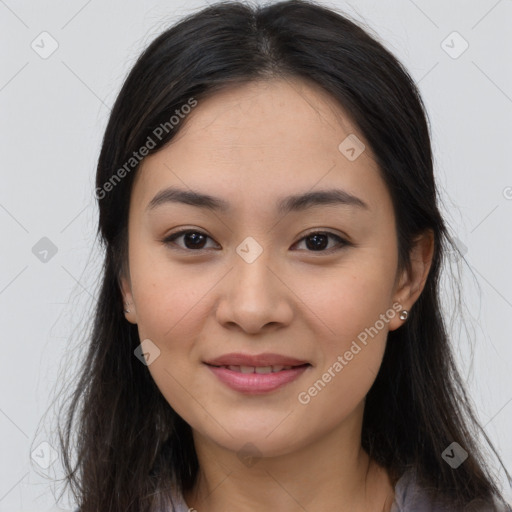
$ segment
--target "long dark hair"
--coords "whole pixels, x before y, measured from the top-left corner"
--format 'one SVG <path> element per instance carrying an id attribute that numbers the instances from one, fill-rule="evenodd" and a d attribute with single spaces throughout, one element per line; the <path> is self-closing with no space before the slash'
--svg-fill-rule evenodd
<path id="1" fill-rule="evenodd" d="M 366 398 L 361 441 L 369 456 L 387 469 L 394 483 L 409 468 L 415 468 L 421 484 L 458 507 L 476 499 L 504 501 L 499 487 L 484 458 L 477 437 L 481 434 L 504 466 L 477 419 L 454 360 L 439 295 L 441 269 L 458 250 L 441 215 L 433 170 L 434 166 L 426 110 L 414 81 L 396 58 L 375 37 L 344 15 L 308 1 L 286 1 L 264 6 L 235 2 L 219 2 L 188 16 L 157 37 L 140 56 L 125 81 L 113 107 L 103 139 L 96 175 L 96 195 L 99 207 L 98 237 L 105 251 L 101 283 L 87 353 L 58 431 L 67 481 L 82 512 L 150 511 L 166 504 L 168 489 L 191 490 L 198 472 L 198 462 L 189 425 L 176 414 L 159 391 L 148 370 L 133 354 L 140 343 L 137 327 L 125 320 L 119 278 L 127 263 L 127 225 L 131 188 L 138 166 L 132 155 L 145 145 L 151 154 L 159 150 L 177 134 L 183 122 L 170 127 L 170 115 L 192 101 L 197 102 L 223 89 L 256 80 L 298 78 L 315 82 L 331 95 L 352 118 L 369 143 L 393 201 L 399 247 L 399 270 L 409 268 L 409 253 L 416 236 L 429 228 L 434 234 L 435 247 L 432 264 L 424 290 L 412 308 L 407 323 L 389 334 L 382 366 Z M 441 455 L 453 441 L 462 446 L 470 457 L 456 469 L 450 468 Z"/>

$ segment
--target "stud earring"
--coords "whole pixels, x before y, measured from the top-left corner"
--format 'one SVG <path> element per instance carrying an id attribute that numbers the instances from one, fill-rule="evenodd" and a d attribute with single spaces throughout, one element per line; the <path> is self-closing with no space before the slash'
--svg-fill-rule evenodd
<path id="1" fill-rule="evenodd" d="M 404 309 L 405 310 L 402 310 L 399 316 L 400 319 L 402 320 L 406 320 L 408 317 L 409 312 L 408 311 Z"/>
<path id="2" fill-rule="evenodd" d="M 129 313 L 130 311 L 129 309 L 125 308 L 124 311 L 124 313 Z M 131 303 L 126 302 L 125 305 L 127 306 Z"/>

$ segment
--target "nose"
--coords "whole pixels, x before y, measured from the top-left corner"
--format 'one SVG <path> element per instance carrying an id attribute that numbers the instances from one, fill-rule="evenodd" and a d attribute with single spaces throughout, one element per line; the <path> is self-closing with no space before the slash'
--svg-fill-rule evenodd
<path id="1" fill-rule="evenodd" d="M 286 283 L 286 278 L 267 258 L 264 251 L 255 261 L 249 262 L 238 255 L 234 257 L 233 268 L 222 281 L 219 288 L 220 297 L 216 313 L 218 322 L 227 328 L 234 329 L 238 328 L 247 333 L 256 334 L 263 330 L 272 330 L 281 328 L 290 324 L 293 316 L 293 293 Z"/>

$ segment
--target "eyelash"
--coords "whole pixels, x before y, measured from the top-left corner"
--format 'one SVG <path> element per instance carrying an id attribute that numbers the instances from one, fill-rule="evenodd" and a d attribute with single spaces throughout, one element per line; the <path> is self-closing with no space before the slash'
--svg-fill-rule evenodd
<path id="1" fill-rule="evenodd" d="M 178 246 L 174 243 L 174 240 L 188 233 L 192 233 L 204 236 L 212 240 L 207 234 L 201 231 L 193 229 L 187 229 L 176 232 L 160 241 L 174 250 L 180 250 L 188 252 L 199 252 L 207 250 L 203 248 L 197 250 L 185 248 Z M 328 231 L 314 231 L 307 234 L 297 242 L 294 245 L 314 235 L 325 235 L 337 239 L 338 242 L 341 243 L 341 247 L 333 247 L 327 250 L 313 251 L 308 251 L 306 252 L 329 254 L 343 249 L 344 247 L 353 245 L 345 239 L 338 235 Z"/>

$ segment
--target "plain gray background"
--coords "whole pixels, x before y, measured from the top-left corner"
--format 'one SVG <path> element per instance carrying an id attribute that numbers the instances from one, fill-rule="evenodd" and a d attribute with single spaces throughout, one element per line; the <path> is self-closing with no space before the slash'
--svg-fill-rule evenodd
<path id="1" fill-rule="evenodd" d="M 97 207 L 93 192 L 95 167 L 108 114 L 125 76 L 144 47 L 170 24 L 207 3 L 193 1 L 75 0 L 38 2 L 0 0 L 0 29 L 2 64 L 0 70 L 1 155 L 0 220 L 2 239 L 0 274 L 0 307 L 3 336 L 0 363 L 0 426 L 1 440 L 0 477 L 0 512 L 57 510 L 50 479 L 59 474 L 58 461 L 53 463 L 52 416 L 40 425 L 55 390 L 64 380 L 64 373 L 73 379 L 74 360 L 82 355 L 76 345 L 93 304 L 102 253 L 95 241 Z M 401 0 L 380 1 L 321 2 L 336 7 L 368 26 L 404 64 L 419 85 L 431 122 L 436 171 L 446 218 L 475 277 L 464 277 L 464 298 L 472 321 L 468 331 L 475 341 L 472 349 L 455 318 L 453 324 L 454 348 L 481 422 L 511 472 L 512 468 L 512 274 L 510 266 L 512 247 L 512 175 L 510 161 L 512 106 L 512 0 L 451 1 Z M 448 280 L 445 287 L 449 309 L 451 286 Z"/>

